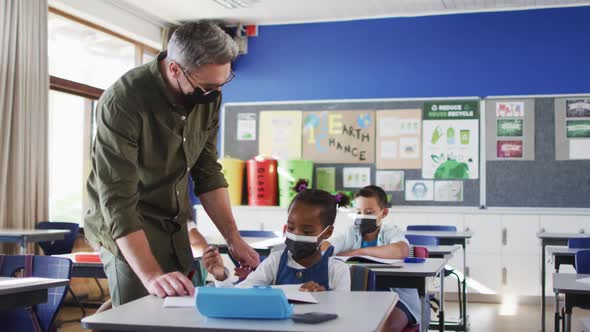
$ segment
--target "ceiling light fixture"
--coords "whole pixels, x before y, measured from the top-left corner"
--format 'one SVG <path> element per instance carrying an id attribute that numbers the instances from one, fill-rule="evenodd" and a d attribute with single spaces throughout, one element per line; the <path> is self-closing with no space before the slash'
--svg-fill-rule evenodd
<path id="1" fill-rule="evenodd" d="M 252 5 L 260 1 L 258 0 L 214 0 L 212 1 L 228 9 L 236 9 L 247 8 L 252 7 Z"/>

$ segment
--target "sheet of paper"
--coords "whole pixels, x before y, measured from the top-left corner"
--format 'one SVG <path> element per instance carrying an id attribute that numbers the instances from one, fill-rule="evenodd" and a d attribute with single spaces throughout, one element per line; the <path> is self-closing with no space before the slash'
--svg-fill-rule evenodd
<path id="1" fill-rule="evenodd" d="M 237 141 L 251 141 L 256 140 L 256 113 L 239 113 L 237 119 Z"/>
<path id="2" fill-rule="evenodd" d="M 569 139 L 569 155 L 570 159 L 590 159 L 590 139 Z"/>
<path id="3" fill-rule="evenodd" d="M 381 141 L 380 152 L 380 158 L 383 159 L 397 159 L 398 155 L 397 150 L 398 142 L 396 141 L 385 140 Z"/>
<path id="4" fill-rule="evenodd" d="M 381 110 L 376 112 L 377 116 L 377 137 L 376 146 L 377 152 L 376 165 L 377 169 L 383 170 L 398 169 L 420 169 L 422 160 L 421 151 L 422 109 L 397 109 L 395 110 Z"/>
<path id="5" fill-rule="evenodd" d="M 585 117 L 590 117 L 590 98 L 585 99 L 572 99 L 566 101 L 566 118 Z"/>
<path id="6" fill-rule="evenodd" d="M 434 198 L 434 185 L 433 181 L 429 180 L 408 180 L 405 184 L 405 200 L 410 201 L 432 201 Z"/>
<path id="7" fill-rule="evenodd" d="M 501 159 L 512 158 L 523 158 L 523 141 L 519 140 L 497 140 L 497 158 Z"/>
<path id="8" fill-rule="evenodd" d="M 361 188 L 367 186 L 371 184 L 371 169 L 368 167 L 344 167 L 343 170 L 343 187 L 348 188 Z"/>
<path id="9" fill-rule="evenodd" d="M 278 159 L 297 159 L 301 158 L 301 143 L 302 121 L 302 112 L 298 111 L 264 111 L 260 113 L 260 123 L 259 154 L 265 156 L 272 156 Z"/>
<path id="10" fill-rule="evenodd" d="M 463 181 L 435 181 L 435 201 L 450 202 L 463 202 Z"/>
<path id="11" fill-rule="evenodd" d="M 415 159 L 420 157 L 419 150 L 420 152 L 419 145 L 419 137 L 403 137 L 399 139 L 400 153 L 400 158 L 405 159 Z"/>
<path id="12" fill-rule="evenodd" d="M 336 189 L 335 181 L 336 179 L 336 169 L 333 167 L 317 167 L 316 170 L 316 178 L 315 187 L 318 189 L 330 192 L 334 192 Z"/>
<path id="13" fill-rule="evenodd" d="M 282 289 L 286 296 L 288 300 L 307 303 L 312 303 L 316 304 L 320 302 L 313 296 L 311 292 L 305 292 L 299 291 L 301 284 L 295 285 L 274 285 L 271 287 L 275 288 Z"/>
<path id="14" fill-rule="evenodd" d="M 566 138 L 585 138 L 590 137 L 590 120 L 567 120 L 566 123 Z"/>
<path id="15" fill-rule="evenodd" d="M 404 171 L 382 171 L 376 170 L 376 185 L 380 187 L 385 191 L 404 191 Z"/>
<path id="16" fill-rule="evenodd" d="M 479 173 L 479 101 L 449 101 L 447 102 L 426 102 L 424 106 L 422 150 L 422 179 L 478 179 Z"/>
<path id="17" fill-rule="evenodd" d="M 196 297 L 195 299 L 196 293 L 195 296 L 185 296 L 165 297 L 163 307 L 166 308 L 178 308 L 195 307 L 196 305 Z"/>
<path id="18" fill-rule="evenodd" d="M 496 117 L 500 118 L 503 117 L 524 117 L 524 102 L 496 102 Z"/>

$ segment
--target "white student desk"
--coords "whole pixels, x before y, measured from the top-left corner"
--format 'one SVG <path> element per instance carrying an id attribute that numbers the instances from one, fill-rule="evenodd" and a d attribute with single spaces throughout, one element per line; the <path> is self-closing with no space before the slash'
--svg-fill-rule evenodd
<path id="1" fill-rule="evenodd" d="M 20 254 L 26 254 L 26 247 L 29 242 L 41 242 L 50 241 L 63 240 L 70 231 L 68 230 L 33 230 L 11 229 L 2 229 L 0 232 L 0 243 L 4 242 L 9 243 L 19 243 L 20 247 Z"/>
<path id="2" fill-rule="evenodd" d="M 418 247 L 422 247 L 427 249 L 429 253 L 429 257 L 432 258 L 451 258 L 454 254 L 460 247 L 456 245 L 443 245 L 435 246 L 437 245 L 432 246 L 416 245 Z"/>
<path id="3" fill-rule="evenodd" d="M 555 294 L 556 301 L 555 326 L 555 332 L 560 331 L 559 320 L 558 294 L 565 294 L 565 317 L 563 318 L 565 321 L 565 332 L 571 332 L 571 315 L 573 306 L 583 303 L 587 304 L 590 303 L 590 283 L 577 282 L 577 279 L 586 278 L 590 278 L 590 274 L 560 273 L 555 273 L 553 276 L 553 287 Z"/>
<path id="4" fill-rule="evenodd" d="M 581 319 L 580 321 L 582 328 L 582 332 L 590 332 L 590 318 L 584 318 L 586 319 Z"/>
<path id="5" fill-rule="evenodd" d="M 48 288 L 64 286 L 69 284 L 69 280 L 65 279 L 33 278 L 15 278 L 0 277 L 0 310 L 5 309 L 10 309 L 20 307 L 26 307 L 47 302 L 48 294 Z M 22 281 L 25 283 L 12 284 L 11 281 Z M 26 279 L 30 279 L 30 281 L 24 282 Z"/>
<path id="6" fill-rule="evenodd" d="M 397 302 L 399 296 L 393 292 L 341 292 L 332 291 L 313 293 L 319 304 L 295 304 L 294 313 L 300 314 L 314 311 L 338 314 L 338 318 L 334 320 L 315 325 L 295 323 L 291 320 L 252 320 L 230 319 L 216 319 L 203 317 L 195 308 L 163 308 L 164 300 L 153 296 L 148 296 L 105 312 L 84 318 L 82 324 L 84 328 L 98 330 L 139 331 L 164 331 L 168 332 L 187 331 L 331 331 L 351 331 L 360 332 L 377 331 L 382 326 Z"/>
<path id="7" fill-rule="evenodd" d="M 537 237 L 541 240 L 541 259 L 542 261 L 541 268 L 541 322 L 542 332 L 545 332 L 545 320 L 546 315 L 545 311 L 546 305 L 546 293 L 545 289 L 546 279 L 546 268 L 545 264 L 546 258 L 546 246 L 567 246 L 569 238 L 588 237 L 588 234 L 578 233 L 559 233 L 543 232 L 545 231 L 537 233 Z"/>
<path id="8" fill-rule="evenodd" d="M 424 263 L 406 263 L 401 267 L 394 268 L 382 267 L 375 267 L 371 265 L 370 269 L 376 273 L 376 279 L 377 289 L 398 288 L 412 288 L 417 289 L 421 304 L 420 330 L 424 332 L 429 330 L 429 323 L 426 318 L 426 312 L 431 308 L 427 308 L 425 298 L 428 294 L 428 284 L 430 280 L 440 274 L 440 283 L 441 292 L 440 297 L 439 323 L 437 327 L 439 331 L 444 331 L 445 327 L 444 320 L 444 274 L 441 272 L 448 260 L 445 258 L 427 258 Z"/>
<path id="9" fill-rule="evenodd" d="M 463 270 L 464 276 L 462 282 L 462 298 L 467 299 L 466 291 L 467 289 L 467 279 L 465 275 L 466 267 L 466 257 L 467 255 L 466 250 L 467 240 L 473 236 L 473 232 L 469 231 L 416 231 L 412 230 L 410 231 L 406 231 L 406 234 L 413 235 L 423 235 L 436 237 L 439 241 L 439 245 L 460 245 L 463 250 Z M 468 324 L 467 307 L 467 302 L 465 299 L 462 303 L 462 309 L 463 317 L 460 317 L 460 321 L 456 324 L 446 324 L 446 328 L 450 330 L 461 331 L 467 331 Z"/>

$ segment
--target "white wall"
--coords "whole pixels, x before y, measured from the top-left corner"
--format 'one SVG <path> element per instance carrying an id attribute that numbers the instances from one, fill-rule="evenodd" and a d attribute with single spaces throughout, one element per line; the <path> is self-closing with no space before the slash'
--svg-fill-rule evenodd
<path id="1" fill-rule="evenodd" d="M 135 10 L 119 2 L 107 0 L 48 0 L 49 7 L 50 6 L 109 29 L 157 49 L 161 49 L 162 41 L 161 29 L 166 23 L 157 19 L 143 12 L 139 9 Z"/>
<path id="2" fill-rule="evenodd" d="M 455 225 L 460 230 L 470 230 L 475 234 L 467 243 L 467 264 L 469 271 L 468 291 L 472 293 L 524 296 L 540 296 L 540 280 L 541 262 L 540 241 L 535 234 L 542 230 L 557 232 L 579 232 L 590 233 L 590 209 L 508 209 L 502 208 L 481 210 L 476 208 L 430 207 L 396 207 L 391 209 L 386 222 L 395 222 L 402 229 L 411 224 L 432 224 Z M 253 207 L 241 206 L 232 208 L 240 229 L 282 231 L 287 218 L 287 210 L 279 207 Z M 199 230 L 209 236 L 221 236 L 202 208 L 198 206 L 197 217 Z M 344 213 L 339 213 L 336 221 L 335 232 L 341 232 L 347 224 L 353 221 Z M 463 253 L 459 250 L 449 263 L 458 271 L 463 272 Z M 553 263 L 547 262 L 546 290 L 548 295 L 553 296 L 551 275 L 553 270 Z M 455 282 L 448 280 L 446 291 L 452 292 L 456 290 Z M 568 267 L 563 267 L 561 271 L 566 271 Z"/>

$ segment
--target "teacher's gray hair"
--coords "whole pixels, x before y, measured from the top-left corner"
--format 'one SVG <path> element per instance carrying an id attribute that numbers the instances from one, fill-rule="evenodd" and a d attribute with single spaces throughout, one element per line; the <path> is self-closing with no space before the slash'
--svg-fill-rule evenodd
<path id="1" fill-rule="evenodd" d="M 188 70 L 193 70 L 203 65 L 210 64 L 226 64 L 234 61 L 238 55 L 238 47 L 231 37 L 217 25 L 211 22 L 190 22 L 179 27 L 173 34 L 168 44 L 166 61 L 173 61 L 179 64 L 184 68 Z"/>

